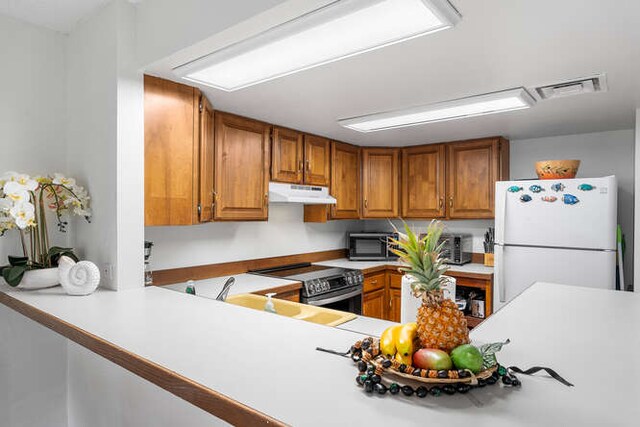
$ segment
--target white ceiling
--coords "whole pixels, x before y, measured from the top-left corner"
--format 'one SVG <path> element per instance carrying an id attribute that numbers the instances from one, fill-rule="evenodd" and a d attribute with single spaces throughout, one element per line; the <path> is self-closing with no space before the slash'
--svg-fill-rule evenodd
<path id="1" fill-rule="evenodd" d="M 64 33 L 69 33 L 80 20 L 110 1 L 111 0 L 0 0 L 0 13 L 11 17 L 56 31 Z"/>
<path id="2" fill-rule="evenodd" d="M 356 144 L 398 146 L 497 135 L 515 139 L 629 128 L 634 127 L 634 110 L 640 103 L 640 2 L 600 0 L 451 0 L 464 17 L 455 28 L 374 51 L 231 93 L 202 87 L 216 108 Z M 336 123 L 337 119 L 458 98 L 521 86 L 532 87 L 603 72 L 607 73 L 609 92 L 539 102 L 533 109 L 366 134 L 342 128 Z M 155 65 L 149 72 L 175 79 L 168 62 Z"/>

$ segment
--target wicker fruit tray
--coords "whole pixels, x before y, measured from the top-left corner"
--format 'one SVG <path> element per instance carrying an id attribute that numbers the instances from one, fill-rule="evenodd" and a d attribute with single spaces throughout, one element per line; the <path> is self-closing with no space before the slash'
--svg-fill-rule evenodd
<path id="1" fill-rule="evenodd" d="M 462 378 L 438 378 L 424 377 L 420 375 L 408 374 L 399 370 L 392 365 L 390 368 L 384 368 L 382 364 L 384 360 L 388 360 L 383 356 L 379 356 L 369 362 L 378 369 L 383 370 L 385 374 L 391 374 L 405 379 L 412 380 L 427 384 L 458 384 L 463 383 L 471 385 L 475 385 L 478 383 L 478 379 L 486 379 L 492 376 L 492 374 L 499 368 L 496 366 L 492 367 L 475 374 L 469 370 L 465 370 L 469 376 Z M 416 368 L 410 366 L 406 369 L 415 370 Z M 427 376 L 429 370 L 420 370 L 423 371 L 427 371 Z"/>

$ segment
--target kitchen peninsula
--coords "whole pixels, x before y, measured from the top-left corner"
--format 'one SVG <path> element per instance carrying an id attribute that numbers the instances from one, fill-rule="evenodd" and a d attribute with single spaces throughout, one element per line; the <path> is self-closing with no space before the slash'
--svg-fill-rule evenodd
<path id="1" fill-rule="evenodd" d="M 640 416 L 640 409 L 634 400 L 640 393 L 640 372 L 634 364 L 624 362 L 640 350 L 640 341 L 625 329 L 606 327 L 613 318 L 631 328 L 639 326 L 640 299 L 637 295 L 543 283 L 537 283 L 473 331 L 471 337 L 474 342 L 493 342 L 508 338 L 512 341 L 498 356 L 502 364 L 521 367 L 549 366 L 576 385 L 570 388 L 543 376 L 522 377 L 522 389 L 496 387 L 453 396 L 430 397 L 426 399 L 368 396 L 355 383 L 356 370 L 350 360 L 316 351 L 316 346 L 344 351 L 363 334 L 313 324 L 153 287 L 122 292 L 101 290 L 85 298 L 64 296 L 59 288 L 35 292 L 18 291 L 3 285 L 0 302 L 191 403 L 230 423 L 248 425 L 343 425 L 357 422 L 369 425 L 444 423 L 451 425 L 498 426 L 507 425 L 560 425 L 571 419 L 573 424 L 620 425 Z M 607 350 L 607 361 L 616 361 L 603 368 L 602 349 Z M 332 408 L 312 417 L 318 407 Z"/>

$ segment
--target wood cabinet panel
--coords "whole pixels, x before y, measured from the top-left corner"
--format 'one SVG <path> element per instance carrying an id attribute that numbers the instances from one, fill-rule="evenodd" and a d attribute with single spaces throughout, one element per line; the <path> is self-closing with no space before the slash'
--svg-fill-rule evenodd
<path id="1" fill-rule="evenodd" d="M 389 310 L 386 319 L 395 322 L 400 322 L 401 318 L 401 289 L 390 288 L 388 293 L 389 303 Z"/>
<path id="2" fill-rule="evenodd" d="M 361 182 L 360 175 L 361 164 L 360 157 L 360 150 L 358 147 L 334 141 L 331 145 L 331 182 L 330 189 L 331 195 L 337 199 L 336 205 L 331 205 L 331 219 L 358 219 L 360 216 L 361 196 L 360 187 Z"/>
<path id="3" fill-rule="evenodd" d="M 201 95 L 199 113 L 200 117 L 199 124 L 200 163 L 199 174 L 199 203 L 200 207 L 199 218 L 200 222 L 207 222 L 213 220 L 214 194 L 213 190 L 214 186 L 214 113 L 213 108 L 205 96 Z"/>
<path id="4" fill-rule="evenodd" d="M 310 185 L 329 186 L 330 180 L 330 142 L 328 139 L 312 135 L 304 135 L 304 154 L 305 160 L 304 183 Z"/>
<path id="5" fill-rule="evenodd" d="M 385 273 L 369 275 L 365 276 L 363 286 L 363 291 L 365 293 L 385 288 Z"/>
<path id="6" fill-rule="evenodd" d="M 402 218 L 439 218 L 445 216 L 445 193 L 446 189 L 445 160 L 446 153 L 444 145 L 436 144 L 417 147 L 406 148 L 402 150 L 402 178 L 401 182 L 402 204 Z"/>
<path id="7" fill-rule="evenodd" d="M 363 208 L 362 210 L 364 218 L 390 218 L 398 216 L 398 200 L 399 178 L 398 170 L 399 149 L 377 148 L 362 149 L 363 177 L 362 189 L 363 195 Z"/>
<path id="8" fill-rule="evenodd" d="M 362 312 L 364 316 L 381 319 L 385 319 L 386 305 L 386 299 L 385 297 L 386 293 L 384 289 L 366 293 L 363 295 Z"/>
<path id="9" fill-rule="evenodd" d="M 264 123 L 225 113 L 215 113 L 215 184 L 216 198 L 214 214 L 216 220 L 266 220 L 268 216 L 268 192 L 270 147 L 269 140 L 270 126 Z"/>
<path id="10" fill-rule="evenodd" d="M 495 182 L 503 178 L 504 173 L 508 173 L 508 162 L 505 158 L 505 149 L 503 145 L 508 143 L 500 138 L 492 138 L 470 141 L 466 141 L 447 144 L 447 155 L 448 167 L 447 180 L 448 204 L 448 217 L 453 219 L 476 218 L 494 218 L 494 204 Z"/>
<path id="11" fill-rule="evenodd" d="M 389 275 L 389 284 L 390 288 L 401 289 L 402 278 L 403 276 L 402 274 L 395 272 L 390 272 Z"/>
<path id="12" fill-rule="evenodd" d="M 199 189 L 198 181 L 199 171 L 199 151 L 198 134 L 200 130 L 198 126 L 200 93 L 197 89 L 184 85 L 150 76 L 144 76 L 145 178 L 145 226 L 162 225 L 190 225 L 198 222 L 198 207 Z"/>
<path id="13" fill-rule="evenodd" d="M 303 180 L 303 134 L 299 132 L 284 128 L 274 127 L 272 134 L 271 181 L 300 184 Z"/>

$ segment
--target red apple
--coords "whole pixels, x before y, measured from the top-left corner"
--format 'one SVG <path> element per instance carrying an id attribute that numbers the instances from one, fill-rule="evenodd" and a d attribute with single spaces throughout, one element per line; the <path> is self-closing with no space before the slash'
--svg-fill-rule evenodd
<path id="1" fill-rule="evenodd" d="M 444 351 L 437 349 L 420 349 L 413 354 L 413 366 L 424 369 L 443 370 L 447 370 L 452 368 L 452 361 L 449 355 Z"/>

